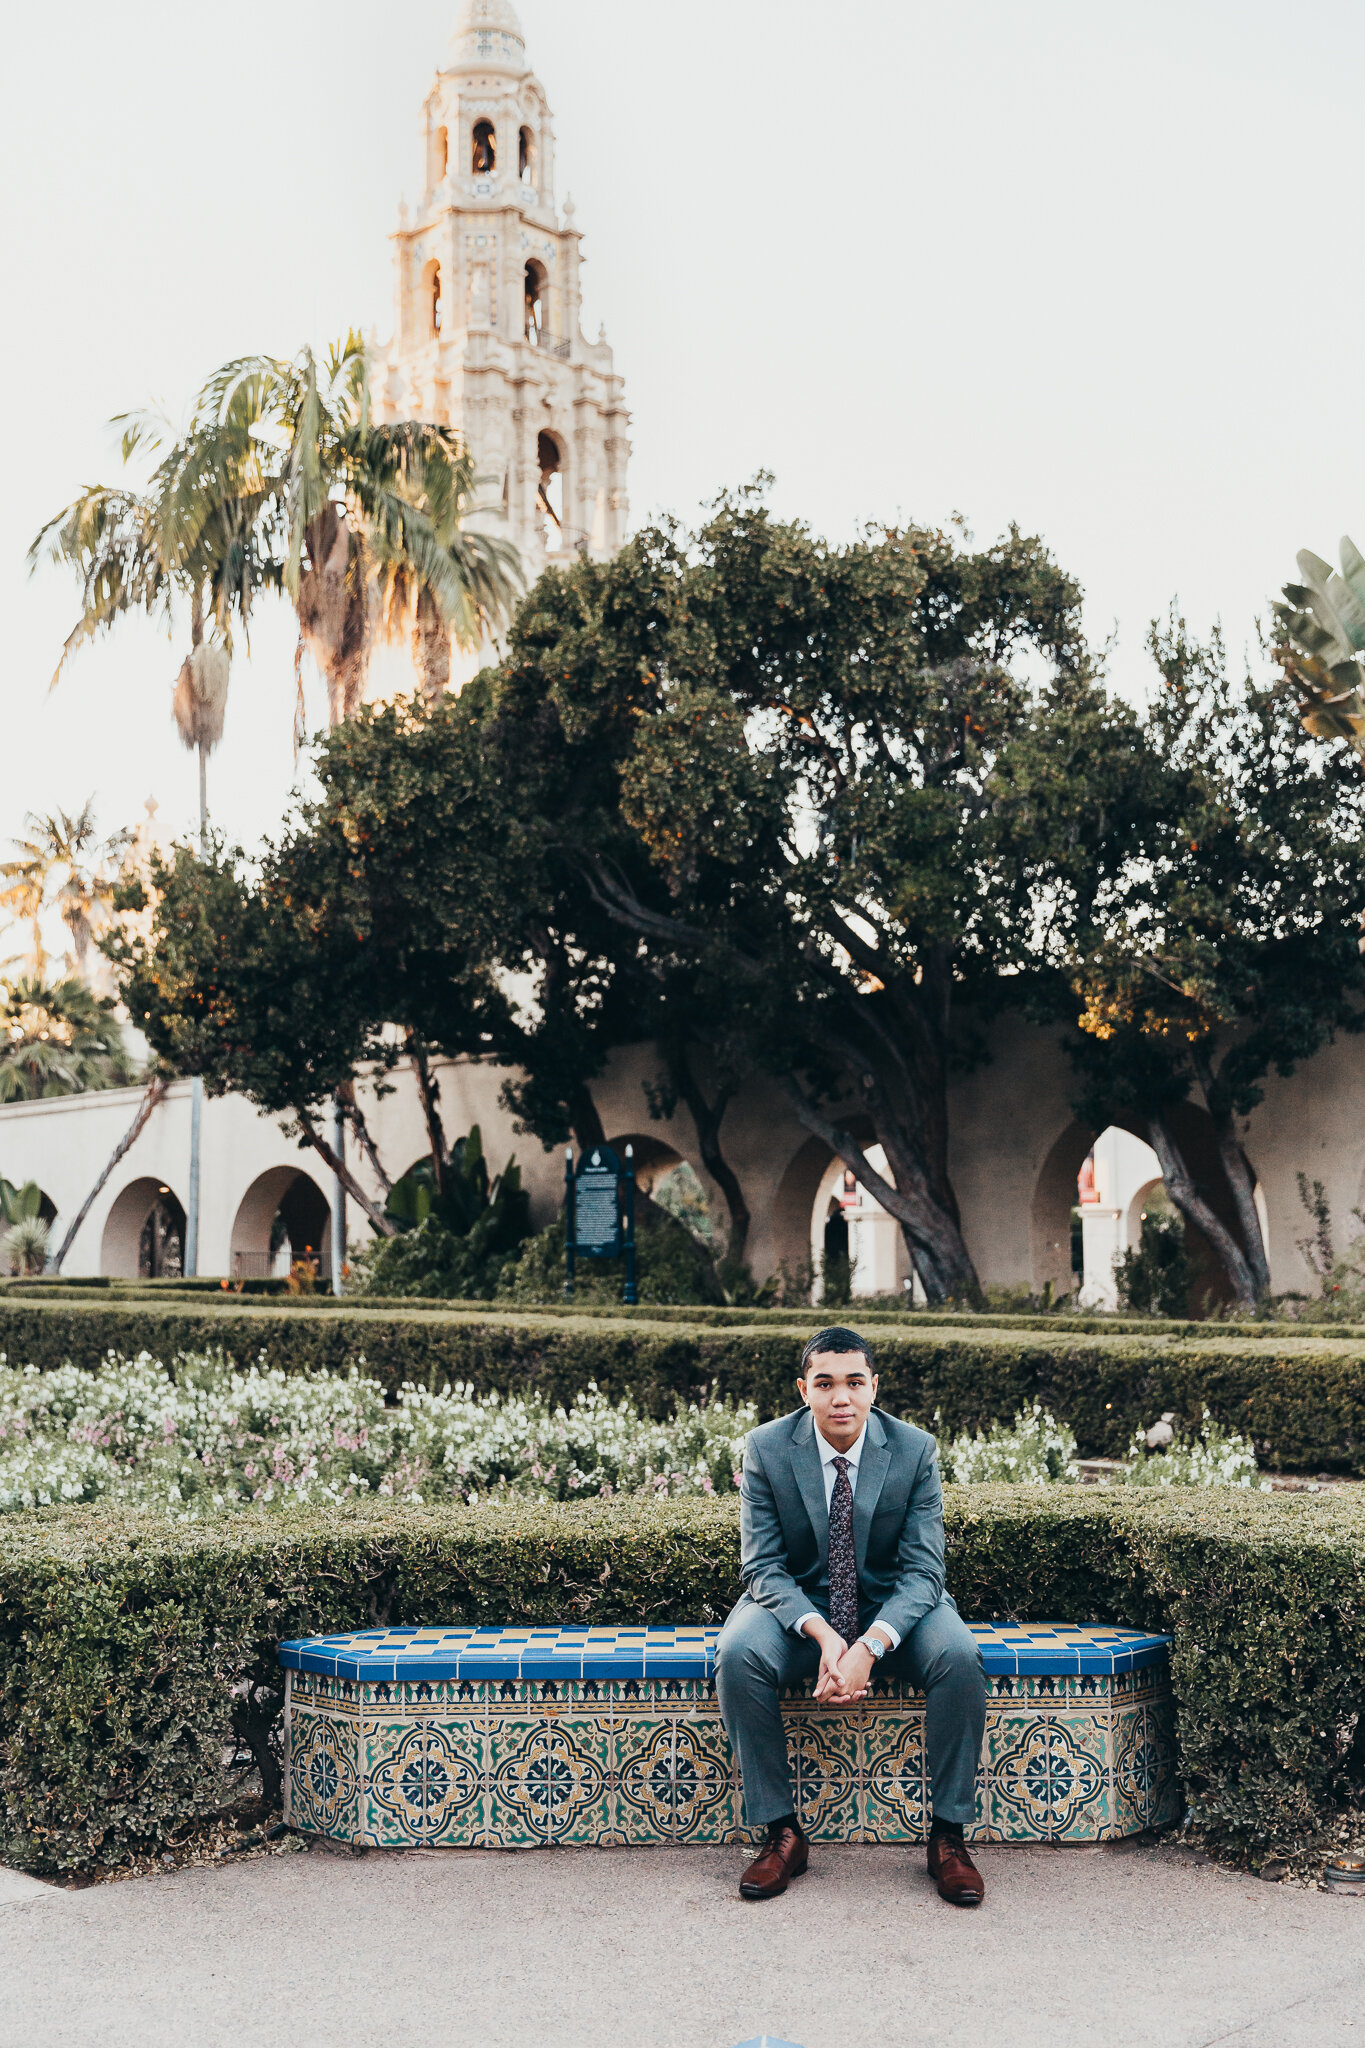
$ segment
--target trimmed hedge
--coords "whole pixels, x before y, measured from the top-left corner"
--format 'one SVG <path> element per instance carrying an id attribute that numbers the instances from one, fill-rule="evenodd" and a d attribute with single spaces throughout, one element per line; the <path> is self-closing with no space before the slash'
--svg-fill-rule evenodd
<path id="1" fill-rule="evenodd" d="M 130 1354 L 145 1348 L 169 1362 L 177 1351 L 221 1346 L 240 1364 L 260 1356 L 285 1369 L 343 1371 L 360 1362 L 393 1392 L 407 1379 L 438 1387 L 445 1380 L 466 1380 L 483 1390 L 535 1385 L 554 1398 L 569 1399 L 590 1380 L 654 1413 L 667 1413 L 675 1397 L 698 1398 L 709 1388 L 755 1402 L 763 1418 L 795 1406 L 794 1376 L 808 1321 L 729 1329 L 637 1316 L 564 1316 L 476 1307 L 463 1311 L 333 1305 L 306 1315 L 272 1306 L 203 1309 L 191 1304 L 41 1304 L 0 1300 L 0 1348 L 12 1363 L 50 1368 L 68 1359 L 92 1369 L 111 1348 Z M 1252 1437 L 1263 1462 L 1277 1469 L 1365 1473 L 1365 1369 L 1357 1343 L 1311 1338 L 1247 1341 L 1240 1336 L 1077 1336 L 1055 1324 L 1042 1333 L 901 1324 L 874 1331 L 883 1406 L 954 1434 L 1006 1420 L 1035 1398 L 1072 1427 L 1085 1456 L 1121 1456 L 1136 1430 L 1167 1409 L 1197 1427 L 1205 1402 L 1217 1420 Z"/>
<path id="2" fill-rule="evenodd" d="M 422 1311 L 446 1314 L 457 1308 L 492 1315 L 532 1315 L 554 1319 L 681 1323 L 711 1328 L 801 1328 L 813 1331 L 839 1319 L 860 1329 L 892 1329 L 911 1333 L 927 1328 L 1049 1333 L 1054 1335 L 1153 1336 L 1189 1338 L 1365 1340 L 1365 1326 L 1333 1322 L 1251 1320 L 1228 1323 L 1101 1314 L 972 1312 L 951 1309 L 863 1308 L 856 1302 L 842 1309 L 729 1307 L 708 1305 L 565 1303 L 457 1302 L 447 1297 L 392 1297 L 351 1295 L 341 1305 L 331 1294 L 293 1295 L 284 1279 L 243 1280 L 241 1295 L 272 1297 L 272 1305 L 293 1313 L 336 1312 L 339 1307 L 380 1312 Z M 88 1304 L 91 1289 L 106 1302 L 172 1302 L 183 1298 L 230 1314 L 239 1297 L 237 1282 L 229 1288 L 217 1279 L 136 1281 L 99 1276 L 72 1278 L 57 1276 L 0 1279 L 0 1298 Z"/>
<path id="3" fill-rule="evenodd" d="M 0 1861 L 41 1872 L 119 1863 L 174 1842 L 226 1801 L 223 1744 L 256 1757 L 269 1793 L 278 1786 L 279 1639 L 383 1623 L 663 1623 L 719 1619 L 737 1593 L 738 1512 L 735 1501 L 545 1506 L 525 1502 L 468 1509 L 360 1508 L 187 1526 L 86 1508 L 10 1518 L 0 1557 Z M 1228 1847 L 1290 1849 L 1311 1840 L 1331 1810 L 1365 1795 L 1365 1756 L 1353 1733 L 1365 1699 L 1365 1511 L 1341 1500 L 1216 1494 L 1115 1496 L 1080 1489 L 948 1489 L 949 1583 L 968 1619 L 1066 1619 L 1164 1627 L 1173 1633 L 1183 1781 L 1193 1816 Z"/>

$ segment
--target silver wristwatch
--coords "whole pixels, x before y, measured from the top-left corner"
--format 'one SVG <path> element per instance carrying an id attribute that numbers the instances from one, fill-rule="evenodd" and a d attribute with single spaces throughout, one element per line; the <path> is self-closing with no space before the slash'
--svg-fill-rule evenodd
<path id="1" fill-rule="evenodd" d="M 875 1660 L 880 1661 L 885 1654 L 888 1646 L 884 1637 L 879 1634 L 865 1633 L 859 1639 L 866 1646 Z"/>

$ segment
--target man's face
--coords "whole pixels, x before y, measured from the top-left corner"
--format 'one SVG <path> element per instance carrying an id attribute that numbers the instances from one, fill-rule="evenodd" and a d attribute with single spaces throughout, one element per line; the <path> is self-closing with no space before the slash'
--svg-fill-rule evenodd
<path id="1" fill-rule="evenodd" d="M 799 1391 L 825 1438 L 838 1449 L 847 1449 L 857 1438 L 874 1403 L 878 1383 L 864 1354 L 857 1352 L 821 1352 L 807 1360 L 806 1377 L 797 1381 Z"/>

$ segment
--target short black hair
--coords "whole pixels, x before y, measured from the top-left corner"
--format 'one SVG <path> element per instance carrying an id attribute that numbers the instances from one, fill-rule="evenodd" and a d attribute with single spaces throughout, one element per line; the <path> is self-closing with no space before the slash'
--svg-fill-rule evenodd
<path id="1" fill-rule="evenodd" d="M 805 1377 L 808 1361 L 815 1355 L 822 1353 L 844 1354 L 860 1353 L 865 1357 L 869 1373 L 874 1369 L 873 1355 L 869 1344 L 860 1334 L 844 1326 L 830 1326 L 819 1331 L 808 1340 L 801 1354 L 799 1377 Z"/>

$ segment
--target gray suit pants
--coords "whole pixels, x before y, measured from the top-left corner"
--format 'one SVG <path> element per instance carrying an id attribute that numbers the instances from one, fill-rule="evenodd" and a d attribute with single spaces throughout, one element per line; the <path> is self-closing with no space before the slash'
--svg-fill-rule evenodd
<path id="1" fill-rule="evenodd" d="M 760 1827 L 797 1809 L 779 1701 L 780 1691 L 815 1680 L 819 1664 L 818 1645 L 784 1626 L 773 1612 L 744 1596 L 726 1620 L 717 1650 L 717 1687 L 722 1717 L 742 1775 L 745 1824 Z M 934 1817 L 965 1826 L 975 1818 L 974 1781 L 985 1724 L 985 1681 L 979 1648 L 947 1594 L 880 1663 L 881 1674 L 911 1679 L 926 1695 L 926 1744 Z"/>

